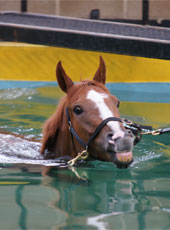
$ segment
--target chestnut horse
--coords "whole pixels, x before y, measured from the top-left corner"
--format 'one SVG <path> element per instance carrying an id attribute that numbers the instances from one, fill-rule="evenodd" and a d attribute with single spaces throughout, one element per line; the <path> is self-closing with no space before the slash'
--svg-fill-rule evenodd
<path id="1" fill-rule="evenodd" d="M 78 153 L 86 149 L 88 150 L 89 156 L 99 160 L 114 162 L 119 168 L 127 168 L 133 160 L 133 155 L 132 153 L 134 141 L 134 136 L 131 130 L 125 129 L 119 120 L 120 117 L 118 108 L 119 106 L 119 101 L 115 96 L 111 95 L 107 88 L 105 87 L 106 75 L 106 67 L 103 58 L 100 56 L 100 64 L 92 80 L 84 80 L 76 84 L 68 76 L 63 68 L 61 61 L 57 64 L 56 73 L 57 79 L 59 86 L 66 94 L 61 101 L 56 111 L 45 123 L 43 129 L 43 134 L 41 152 L 46 158 L 54 158 L 67 155 L 71 156 L 72 158 L 76 157 Z"/>

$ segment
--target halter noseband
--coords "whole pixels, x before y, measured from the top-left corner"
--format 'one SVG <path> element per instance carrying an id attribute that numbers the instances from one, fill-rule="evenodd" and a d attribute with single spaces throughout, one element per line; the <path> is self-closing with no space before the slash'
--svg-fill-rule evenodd
<path id="1" fill-rule="evenodd" d="M 69 127 L 69 129 L 71 133 L 84 148 L 86 150 L 88 150 L 88 147 L 90 143 L 94 140 L 104 126 L 110 121 L 115 121 L 123 123 L 126 129 L 130 129 L 136 137 L 135 142 L 134 140 L 134 145 L 138 143 L 140 141 L 141 137 L 141 135 L 140 134 L 143 129 L 151 130 L 153 128 L 150 126 L 145 126 L 134 123 L 126 119 L 122 119 L 117 117 L 109 117 L 104 120 L 98 125 L 96 129 L 90 137 L 87 142 L 87 143 L 81 139 L 75 130 L 72 125 L 68 108 L 66 108 L 66 114 L 67 120 Z"/>

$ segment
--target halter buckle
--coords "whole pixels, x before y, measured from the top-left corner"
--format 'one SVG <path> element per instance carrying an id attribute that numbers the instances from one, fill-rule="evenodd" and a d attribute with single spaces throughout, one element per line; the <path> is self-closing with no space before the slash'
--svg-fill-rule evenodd
<path id="1" fill-rule="evenodd" d="M 125 118 L 120 119 L 123 120 L 121 121 L 127 125 L 133 125 L 133 122 L 132 121 Z"/>
<path id="2" fill-rule="evenodd" d="M 71 130 L 71 120 L 70 122 L 69 120 L 68 125 L 69 130 Z"/>

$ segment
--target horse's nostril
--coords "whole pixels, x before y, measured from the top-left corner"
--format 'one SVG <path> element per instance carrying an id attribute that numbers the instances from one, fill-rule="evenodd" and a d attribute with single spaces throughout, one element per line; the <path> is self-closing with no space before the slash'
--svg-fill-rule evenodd
<path id="1" fill-rule="evenodd" d="M 114 135 L 114 133 L 113 132 L 109 132 L 107 135 L 108 140 L 112 140 Z"/>
<path id="2" fill-rule="evenodd" d="M 125 135 L 128 136 L 133 137 L 133 132 L 129 129 L 128 128 L 125 132 Z"/>

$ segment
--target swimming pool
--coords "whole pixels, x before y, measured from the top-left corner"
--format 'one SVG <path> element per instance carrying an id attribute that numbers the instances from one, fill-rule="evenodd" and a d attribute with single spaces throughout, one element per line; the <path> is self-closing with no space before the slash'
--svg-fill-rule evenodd
<path id="1" fill-rule="evenodd" d="M 58 169 L 55 166 L 50 176 L 43 176 L 45 170 L 47 170 L 47 163 L 55 163 L 53 162 L 45 162 L 39 157 L 36 162 L 33 157 L 38 157 L 39 143 L 32 144 L 29 150 L 26 142 L 18 146 L 11 139 L 11 145 L 6 146 L 1 142 L 0 151 L 0 229 L 83 229 L 97 229 L 101 230 L 106 229 L 170 229 L 170 134 L 154 137 L 148 136 L 144 136 L 140 143 L 134 147 L 134 162 L 130 168 L 125 170 L 117 169 L 112 163 L 96 161 L 86 163 L 68 170 L 66 167 Z M 28 82 L 14 82 L 9 84 L 2 80 L 0 88 L 0 128 L 12 132 L 23 134 L 29 138 L 41 139 L 41 128 L 43 123 L 51 114 L 55 109 L 58 102 L 64 94 L 54 85 L 57 83 L 33 82 L 28 84 Z M 132 89 L 137 88 L 134 85 L 130 88 L 119 85 L 112 84 L 108 84 L 108 88 L 122 100 L 120 107 L 121 116 L 142 124 L 151 125 L 155 128 L 160 127 L 164 127 L 169 125 L 169 115 L 170 107 L 168 95 L 168 90 L 157 93 L 157 100 L 155 95 L 151 97 L 151 92 L 145 87 L 140 85 L 138 89 L 146 90 L 143 98 L 139 91 L 138 95 Z M 135 101 L 133 95 L 137 95 Z"/>

